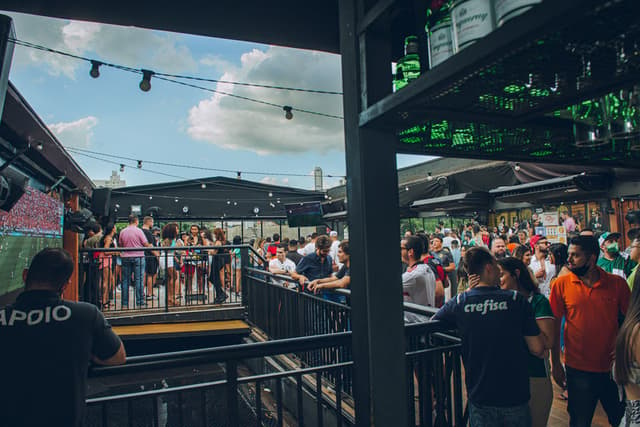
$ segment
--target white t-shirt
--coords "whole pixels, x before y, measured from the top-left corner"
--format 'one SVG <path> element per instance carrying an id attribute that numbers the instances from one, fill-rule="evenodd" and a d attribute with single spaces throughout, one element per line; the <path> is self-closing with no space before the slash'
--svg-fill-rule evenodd
<path id="1" fill-rule="evenodd" d="M 283 270 L 289 273 L 296 270 L 296 266 L 294 262 L 287 258 L 286 257 L 284 262 L 280 262 L 280 259 L 274 258 L 269 261 L 269 272 L 272 268 L 276 269 Z M 283 285 L 286 281 L 276 279 L 272 279 L 274 284 Z"/>
<path id="2" fill-rule="evenodd" d="M 453 237 L 449 236 L 445 236 L 442 241 L 442 246 L 451 249 L 451 243 L 454 239 Z"/>
<path id="3" fill-rule="evenodd" d="M 302 255 L 305 256 L 314 253 L 316 248 L 315 247 L 315 242 L 309 242 L 302 250 Z"/>
<path id="4" fill-rule="evenodd" d="M 338 261 L 337 253 L 340 242 L 341 241 L 337 240 L 332 242 L 330 250 L 330 255 L 334 263 L 338 266 L 338 270 L 341 268 L 343 264 Z"/>
<path id="5" fill-rule="evenodd" d="M 550 263 L 548 259 L 544 259 L 545 266 L 545 270 L 546 274 L 544 278 L 537 278 L 538 282 L 538 286 L 540 291 L 545 297 L 549 298 L 550 292 L 550 284 L 551 280 L 555 274 L 556 269 L 554 265 Z M 533 272 L 535 278 L 535 274 L 542 268 L 541 264 L 534 255 L 531 259 L 529 266 Z"/>
<path id="6" fill-rule="evenodd" d="M 406 272 L 402 274 L 403 297 L 404 301 L 425 306 L 435 306 L 435 295 L 436 281 L 435 276 L 430 267 L 425 264 L 417 264 L 412 268 L 408 268 Z M 426 320 L 426 317 L 412 313 L 405 312 L 405 321 L 410 322 L 421 321 Z"/>

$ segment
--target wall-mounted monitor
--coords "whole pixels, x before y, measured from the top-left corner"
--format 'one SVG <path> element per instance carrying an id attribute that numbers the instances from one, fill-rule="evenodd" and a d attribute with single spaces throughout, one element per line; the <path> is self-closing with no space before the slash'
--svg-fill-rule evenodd
<path id="1" fill-rule="evenodd" d="M 285 207 L 289 227 L 299 227 L 323 225 L 323 216 L 322 207 L 320 202 L 307 202 L 305 203 L 287 204 Z"/>

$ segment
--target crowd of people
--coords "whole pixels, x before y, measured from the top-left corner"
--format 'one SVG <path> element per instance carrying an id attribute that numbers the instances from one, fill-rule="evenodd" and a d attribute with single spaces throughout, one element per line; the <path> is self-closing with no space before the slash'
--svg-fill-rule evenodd
<path id="1" fill-rule="evenodd" d="M 61 202 L 31 187 L 27 187 L 26 191 L 11 209 L 10 212 L 0 211 L 0 229 L 4 232 L 16 232 L 30 234 L 62 235 L 62 224 L 63 206 Z"/>
<path id="2" fill-rule="evenodd" d="M 230 242 L 221 228 L 211 230 L 192 224 L 188 232 L 181 232 L 178 223 L 168 223 L 161 229 L 155 226 L 153 217 L 144 217 L 140 227 L 137 216 L 132 215 L 126 228 L 117 233 L 113 223 L 103 228 L 95 222 L 85 236 L 83 247 L 91 249 L 107 249 L 103 251 L 94 251 L 88 259 L 91 264 L 85 276 L 85 294 L 87 300 L 104 309 L 129 307 L 129 288 L 133 286 L 136 308 L 146 307 L 159 296 L 155 290 L 160 285 L 165 285 L 168 306 L 178 306 L 186 296 L 199 298 L 205 302 L 211 285 L 215 291 L 214 304 L 224 303 L 231 294 L 237 302 L 241 293 L 242 261 L 239 245 L 244 244 L 240 236 L 234 236 Z M 276 283 L 305 292 L 320 294 L 323 298 L 343 303 L 347 301 L 344 295 L 337 295 L 326 290 L 337 288 L 346 288 L 349 284 L 349 250 L 348 241 L 339 242 L 336 232 L 331 232 L 328 236 L 315 233 L 301 240 L 282 238 L 277 234 L 265 239 L 261 238 L 248 242 L 254 249 L 249 255 L 250 264 L 284 277 L 271 279 Z M 116 294 L 121 294 L 120 305 L 116 306 Z"/>
<path id="3" fill-rule="evenodd" d="M 567 400 L 571 426 L 590 426 L 597 403 L 601 403 L 611 425 L 640 425 L 640 348 L 637 334 L 640 329 L 640 293 L 635 283 L 637 266 L 640 259 L 640 229 L 632 229 L 628 234 L 631 244 L 622 252 L 619 232 L 594 233 L 591 229 L 576 229 L 565 214 L 569 244 L 550 242 L 546 235 L 535 234 L 536 224 L 528 221 L 511 227 L 489 228 L 473 222 L 454 230 L 438 227 L 434 233 L 406 232 L 400 246 L 404 270 L 402 278 L 404 301 L 440 308 L 433 319 L 452 323 L 461 335 L 471 426 L 547 426 L 553 398 L 551 378 L 565 391 L 558 398 Z M 422 321 L 421 316 L 405 312 L 405 322 Z M 626 390 L 627 404 L 620 397 L 618 384 Z"/>

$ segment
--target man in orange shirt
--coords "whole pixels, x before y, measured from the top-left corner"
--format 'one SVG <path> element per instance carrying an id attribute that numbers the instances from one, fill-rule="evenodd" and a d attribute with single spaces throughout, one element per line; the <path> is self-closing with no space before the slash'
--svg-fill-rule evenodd
<path id="1" fill-rule="evenodd" d="M 579 236 L 572 239 L 568 251 L 568 266 L 572 273 L 557 278 L 553 284 L 550 296 L 550 303 L 556 319 L 556 344 L 552 351 L 552 375 L 557 384 L 568 389 L 568 410 L 570 418 L 570 426 L 590 426 L 598 400 L 600 401 L 612 426 L 618 426 L 624 413 L 624 401 L 620 401 L 616 384 L 611 378 L 611 367 L 616 337 L 621 319 L 626 312 L 630 297 L 630 291 L 624 279 L 606 272 L 596 265 L 600 249 L 597 240 L 591 236 Z M 560 355 L 560 318 L 567 317 L 564 331 L 565 353 L 565 366 L 563 367 Z"/>

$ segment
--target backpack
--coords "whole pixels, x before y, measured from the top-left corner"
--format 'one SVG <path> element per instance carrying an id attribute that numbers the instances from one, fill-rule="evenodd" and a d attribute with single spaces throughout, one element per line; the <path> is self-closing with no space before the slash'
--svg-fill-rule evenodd
<path id="1" fill-rule="evenodd" d="M 425 258 L 424 263 L 428 265 L 433 272 L 437 280 L 439 280 L 444 284 L 447 277 L 441 262 L 438 258 L 429 253 Z"/>

